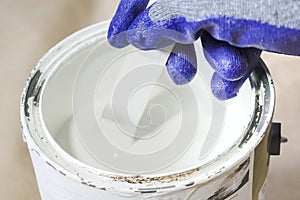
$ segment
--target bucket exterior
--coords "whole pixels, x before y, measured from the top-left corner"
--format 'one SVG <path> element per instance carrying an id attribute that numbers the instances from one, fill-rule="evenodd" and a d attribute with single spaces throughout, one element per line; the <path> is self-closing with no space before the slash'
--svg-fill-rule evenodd
<path id="1" fill-rule="evenodd" d="M 267 141 L 268 141 L 266 136 L 265 138 L 255 150 L 245 161 L 236 164 L 236 167 L 230 171 L 223 173 L 215 179 L 206 181 L 208 183 L 198 185 L 192 182 L 188 184 L 184 187 L 169 193 L 167 187 L 165 193 L 157 193 L 152 190 L 133 191 L 132 194 L 122 194 L 116 191 L 107 191 L 106 188 L 98 188 L 91 184 L 83 180 L 79 181 L 75 181 L 46 162 L 35 149 L 31 149 L 30 153 L 39 187 L 41 198 L 44 200 L 57 200 L 68 199 L 73 200 L 110 199 L 114 200 L 137 199 L 135 200 L 144 199 L 180 200 L 185 199 L 193 200 L 220 199 L 238 199 L 242 200 L 246 199 L 261 200 L 265 199 L 265 184 L 268 168 L 268 155 L 266 147 Z M 175 181 L 174 187 L 176 187 L 176 183 Z"/>
<path id="2" fill-rule="evenodd" d="M 70 159 L 67 155 L 63 157 L 47 154 L 47 143 L 54 143 L 54 140 L 47 140 L 42 136 L 37 139 L 39 135 L 39 131 L 43 125 L 36 125 L 38 116 L 34 115 L 35 111 L 39 110 L 40 92 L 45 83 L 42 79 L 43 75 L 43 71 L 42 67 L 50 63 L 53 56 L 57 56 L 56 50 L 64 46 L 62 41 L 58 46 L 48 52 L 38 64 L 31 74 L 21 97 L 21 115 L 22 131 L 24 139 L 27 143 L 32 160 L 42 200 L 54 200 L 67 199 L 78 200 L 109 199 L 113 200 L 136 199 L 167 199 L 176 200 L 189 199 L 193 200 L 234 199 L 239 199 L 243 200 L 248 199 L 261 200 L 265 198 L 265 181 L 267 176 L 269 159 L 268 149 L 268 145 L 274 106 L 274 88 L 270 75 L 262 61 L 253 73 L 254 78 L 257 82 L 258 91 L 256 120 L 250 126 L 249 131 L 237 151 L 229 153 L 226 157 L 218 158 L 216 164 L 209 165 L 187 170 L 179 173 L 173 173 L 160 176 L 124 176 L 120 174 L 108 173 L 101 172 L 73 160 L 67 163 L 61 162 L 61 159 Z M 92 29 L 102 29 L 106 31 L 108 22 L 104 22 L 82 31 L 70 37 L 74 40 L 78 39 L 83 32 Z M 41 140 L 45 146 L 40 145 L 36 140 Z M 202 173 L 205 166 L 207 173 Z M 66 155 L 63 151 L 61 155 Z"/>

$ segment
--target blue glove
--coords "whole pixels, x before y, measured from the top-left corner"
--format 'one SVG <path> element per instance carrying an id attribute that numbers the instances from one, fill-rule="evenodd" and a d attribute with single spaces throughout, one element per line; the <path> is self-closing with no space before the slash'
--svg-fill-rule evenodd
<path id="1" fill-rule="evenodd" d="M 166 64 L 169 75 L 176 84 L 184 84 L 192 80 L 196 72 L 195 51 L 192 43 L 200 37 L 206 59 L 215 71 L 211 81 L 212 92 L 218 98 L 224 100 L 236 96 L 240 88 L 249 75 L 260 58 L 261 50 L 292 55 L 300 55 L 300 0 L 277 0 L 267 1 L 255 0 L 251 1 L 243 0 L 159 0 L 147 8 L 149 0 L 121 0 L 116 13 L 111 22 L 108 34 L 108 39 L 111 45 L 121 48 L 131 44 L 141 49 L 146 50 L 161 48 L 170 45 L 175 44 Z"/>

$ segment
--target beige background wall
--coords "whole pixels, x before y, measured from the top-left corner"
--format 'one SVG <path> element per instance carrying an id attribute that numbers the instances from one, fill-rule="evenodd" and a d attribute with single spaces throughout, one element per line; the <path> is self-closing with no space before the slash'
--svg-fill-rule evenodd
<path id="1" fill-rule="evenodd" d="M 118 0 L 53 0 L 49 1 L 43 0 L 0 0 L 0 106 L 0 181 L 0 200 L 32 199 L 36 200 L 40 199 L 29 155 L 26 146 L 21 139 L 19 117 L 19 97 L 28 74 L 38 60 L 49 48 L 69 34 L 85 26 L 110 18 L 116 8 Z M 277 91 L 277 100 L 275 116 L 275 120 L 283 123 L 283 134 L 289 138 L 289 144 L 283 145 L 281 157 L 272 157 L 269 181 L 269 187 L 268 191 L 270 200 L 296 200 L 300 199 L 300 135 L 299 131 L 300 121 L 300 58 L 270 54 L 264 54 L 264 58 L 272 73 Z"/>

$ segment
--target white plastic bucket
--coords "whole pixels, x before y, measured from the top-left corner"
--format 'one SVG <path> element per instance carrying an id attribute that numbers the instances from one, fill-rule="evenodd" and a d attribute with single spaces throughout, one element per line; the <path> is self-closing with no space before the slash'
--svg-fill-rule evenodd
<path id="1" fill-rule="evenodd" d="M 219 199 L 264 199 L 264 185 L 268 167 L 268 145 L 274 106 L 274 87 L 268 70 L 261 61 L 243 86 L 238 96 L 228 101 L 217 101 L 210 92 L 208 83 L 213 72 L 203 57 L 201 45 L 195 45 L 198 58 L 198 73 L 193 81 L 185 86 L 175 86 L 169 79 L 164 69 L 164 63 L 169 53 L 167 49 L 148 52 L 141 51 L 131 47 L 120 49 L 111 48 L 106 40 L 108 22 L 103 22 L 86 28 L 70 36 L 51 49 L 38 63 L 32 72 L 27 82 L 21 98 L 21 120 L 24 139 L 27 143 L 34 167 L 42 199 L 49 200 L 71 199 L 76 200 L 107 199 Z"/>

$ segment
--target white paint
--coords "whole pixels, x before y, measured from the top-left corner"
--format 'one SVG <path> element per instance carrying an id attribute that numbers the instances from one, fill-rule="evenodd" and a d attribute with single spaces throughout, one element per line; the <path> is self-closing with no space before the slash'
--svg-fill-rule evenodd
<path id="1" fill-rule="evenodd" d="M 124 57 L 120 57 L 121 53 L 130 49 L 118 50 L 108 46 L 105 42 L 107 22 L 81 31 L 60 43 L 44 56 L 31 75 L 31 82 L 38 69 L 43 73 L 36 84 L 33 93 L 26 97 L 26 93 L 30 82 L 26 84 L 21 103 L 21 118 L 24 135 L 28 143 L 38 180 L 41 193 L 43 199 L 129 199 L 151 198 L 156 199 L 204 199 L 211 196 L 223 186 L 225 180 L 229 188 L 234 188 L 237 180 L 244 176 L 245 170 L 236 173 L 233 171 L 249 157 L 262 138 L 271 120 L 274 106 L 274 92 L 269 74 L 266 75 L 265 84 L 261 84 L 256 90 L 250 88 L 250 83 L 246 84 L 238 97 L 223 104 L 212 97 L 207 83 L 212 72 L 203 57 L 200 45 L 196 45 L 199 62 L 199 68 L 201 72 L 190 85 L 181 88 L 172 86 L 162 66 L 168 54 L 155 51 L 146 53 L 135 50 Z M 74 125 L 74 102 L 79 103 L 78 112 L 85 112 L 90 104 L 86 103 L 90 91 L 94 92 L 95 106 L 98 111 L 94 113 L 96 119 L 110 130 L 114 130 L 111 123 L 114 116 L 108 113 L 115 108 L 110 106 L 110 99 L 115 80 L 119 78 L 139 64 L 146 64 L 156 70 L 157 74 L 149 73 L 147 77 L 139 76 L 133 79 L 128 79 L 126 83 L 132 83 L 142 77 L 164 82 L 169 87 L 146 86 L 146 91 L 139 91 L 130 96 L 129 107 L 133 121 L 147 122 L 147 118 L 143 118 L 149 103 L 143 103 L 139 110 L 133 106 L 141 101 L 150 102 L 167 92 L 173 104 L 165 106 L 164 108 L 176 108 L 176 98 L 171 97 L 172 92 L 182 97 L 179 111 L 174 113 L 167 118 L 162 134 L 152 137 L 147 141 L 138 141 L 132 146 L 132 140 L 126 140 L 126 134 L 118 134 L 117 129 L 99 138 L 92 120 L 87 117 L 79 118 L 84 126 L 96 134 L 86 135 L 90 141 L 81 141 L 84 135 L 78 132 L 78 124 Z M 150 163 L 140 162 L 109 166 L 97 158 L 109 153 L 111 163 L 116 159 L 120 159 L 121 153 L 108 150 L 98 143 L 106 139 L 134 153 L 143 152 L 148 153 L 169 143 L 171 138 L 176 139 L 175 133 L 179 123 L 183 118 L 183 114 L 190 114 L 199 110 L 199 124 L 194 139 L 183 153 L 180 158 L 170 165 L 158 165 L 152 169 Z M 260 93 L 258 101 L 262 103 L 262 115 L 257 118 L 257 125 L 250 139 L 244 144 L 242 150 L 238 145 L 245 133 L 249 120 L 253 113 L 255 92 Z M 111 72 L 99 80 L 99 73 L 106 64 L 111 64 Z M 209 141 L 215 132 L 209 132 L 210 128 L 218 127 L 221 134 L 219 140 Z M 116 105 L 121 116 L 120 123 L 128 125 L 128 119 L 123 117 L 124 113 L 118 101 Z M 72 95 L 76 93 L 73 86 L 83 81 L 78 88 L 83 98 L 72 99 Z M 185 91 L 190 91 L 194 96 L 196 103 L 191 103 L 190 95 L 184 95 Z M 155 160 L 165 161 L 169 158 L 161 153 Z M 224 115 L 225 121 L 222 127 L 217 119 Z M 75 78 L 83 62 L 84 69 L 75 80 Z M 155 193 L 141 193 L 141 191 L 155 190 Z M 228 181 L 228 175 L 235 173 L 232 180 Z M 97 50 L 103 51 L 103 56 L 97 54 Z M 219 112 L 222 107 L 226 107 L 225 112 Z M 39 101 L 36 95 L 36 91 L 40 92 Z M 127 169 L 137 166 L 136 171 Z M 139 174 L 139 178 L 134 177 L 135 171 Z M 215 147 L 210 151 L 206 151 L 210 146 Z M 215 113 L 211 115 L 213 108 L 217 108 Z M 88 146 L 83 142 L 87 142 L 95 146 Z M 150 125 L 144 130 L 152 130 Z M 173 89 L 168 93 L 167 87 Z M 150 168 L 143 172 L 142 168 Z M 98 189 L 106 187 L 106 191 Z M 100 42 L 104 41 L 98 50 Z M 24 116 L 28 111 L 29 117 Z M 148 181 L 147 177 L 155 180 Z M 102 80 L 106 84 L 99 84 Z M 25 112 L 25 105 L 29 106 Z M 156 115 L 155 120 L 161 115 Z M 195 170 L 189 173 L 189 169 Z M 112 58 L 117 58 L 112 62 Z"/>
<path id="2" fill-rule="evenodd" d="M 132 173 L 145 173 L 154 175 L 158 173 L 167 173 L 171 171 L 180 171 L 204 165 L 208 163 L 237 143 L 242 137 L 252 116 L 254 108 L 254 96 L 249 83 L 245 84 L 238 97 L 225 102 L 216 100 L 212 95 L 210 89 L 210 78 L 213 72 L 204 58 L 200 43 L 197 48 L 199 71 L 192 83 L 185 86 L 175 86 L 169 78 L 164 65 L 169 53 L 160 51 L 143 52 L 130 47 L 120 50 L 113 49 L 106 41 L 100 40 L 98 48 L 91 47 L 84 53 L 62 66 L 60 70 L 49 80 L 42 94 L 42 106 L 43 117 L 49 131 L 64 150 L 82 162 L 104 170 Z M 143 155 L 161 151 L 175 140 L 181 127 L 183 112 L 189 117 L 193 118 L 197 114 L 198 120 L 196 133 L 187 132 L 182 134 L 194 134 L 184 153 L 180 158 L 174 157 L 173 164 L 163 162 L 152 169 L 146 166 L 152 163 L 145 163 L 139 159 L 128 158 L 122 163 L 118 151 L 114 151 L 114 146 L 125 152 Z M 141 68 L 144 72 L 134 77 L 143 79 L 139 82 L 149 85 L 141 85 L 133 82 L 134 88 L 130 88 L 132 84 L 125 85 L 122 91 L 127 90 L 132 94 L 128 97 L 125 93 L 119 98 L 117 108 L 110 104 L 113 99 L 120 81 L 130 73 L 133 73 Z M 111 160 L 119 159 L 117 166 L 111 166 L 103 161 L 101 153 L 109 156 Z M 91 125 L 93 121 L 86 117 L 82 118 L 83 122 L 74 120 L 74 113 L 78 115 L 91 116 L 95 115 L 97 124 Z M 88 98 L 94 98 L 94 107 L 93 112 L 87 110 Z M 107 139 L 111 146 L 109 150 L 96 142 Z M 97 84 L 93 95 L 86 93 L 87 88 L 91 88 Z M 165 160 L 164 154 L 160 153 L 156 160 Z M 156 115 L 150 112 L 154 105 L 158 110 Z M 91 128 L 92 136 L 83 131 Z M 131 136 L 144 136 L 144 139 L 135 139 Z M 94 143 L 97 148 L 95 150 L 87 144 Z M 161 126 L 152 121 L 164 121 Z M 138 130 L 139 123 L 147 125 Z M 143 80 L 151 75 L 150 81 Z M 76 93 L 77 85 L 82 88 Z M 80 103 L 75 105 L 76 97 Z M 140 168 L 129 167 L 133 164 Z M 174 152 L 179 146 L 173 146 Z M 83 139 L 92 140 L 86 143 Z M 116 58 L 116 51 L 120 56 Z M 162 85 L 151 84 L 156 82 Z M 79 126 L 85 126 L 81 130 Z M 73 102 L 73 110 L 71 106 Z"/>

